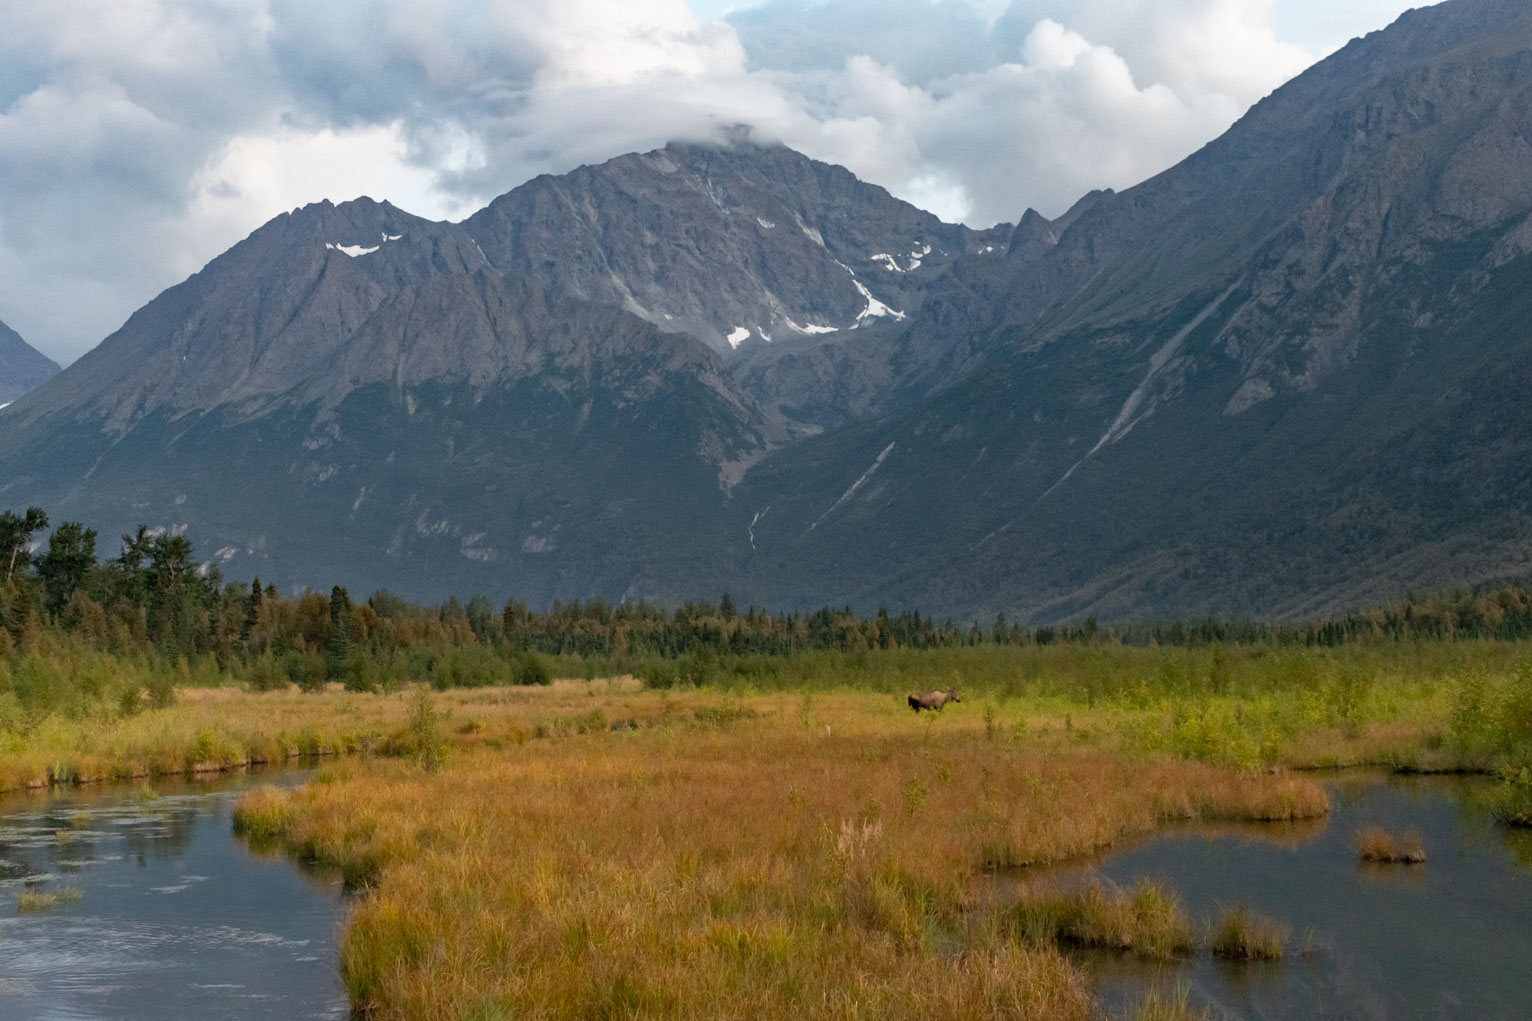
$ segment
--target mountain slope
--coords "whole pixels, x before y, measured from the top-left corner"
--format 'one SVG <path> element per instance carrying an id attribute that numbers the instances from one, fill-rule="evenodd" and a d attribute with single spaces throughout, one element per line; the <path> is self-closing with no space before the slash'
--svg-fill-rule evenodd
<path id="1" fill-rule="evenodd" d="M 4 323 L 0 321 L 0 406 L 7 405 L 55 375 L 59 370 L 58 365 L 26 343 L 22 338 Z"/>
<path id="2" fill-rule="evenodd" d="M 324 203 L 276 218 L 192 278 L 159 296 L 87 357 L 10 409 L 0 433 L 0 504 L 40 503 L 60 518 L 80 517 L 111 534 L 141 520 L 186 531 L 233 572 L 282 581 L 337 579 L 366 591 L 383 583 L 411 595 L 439 595 L 443 587 L 550 598 L 649 591 L 652 559 L 667 563 L 666 580 L 699 568 L 719 540 L 707 541 L 735 463 L 758 457 L 764 445 L 760 414 L 729 378 L 718 355 L 690 336 L 667 334 L 623 310 L 582 301 L 494 271 L 459 227 L 420 220 L 385 205 L 361 200 L 339 206 Z M 688 507 L 675 507 L 674 492 L 688 493 Z"/>
<path id="3" fill-rule="evenodd" d="M 941 285 L 969 300 L 979 367 L 910 410 L 780 454 L 748 479 L 738 498 L 773 510 L 755 530 L 763 555 L 762 590 L 790 592 L 809 564 L 835 564 L 834 588 L 853 598 L 954 607 L 964 613 L 1025 612 L 1041 620 L 1095 613 L 1308 612 L 1425 584 L 1456 584 L 1527 571 L 1529 434 L 1513 394 L 1532 360 L 1528 257 L 1532 210 L 1532 13 L 1513 3 L 1463 0 L 1408 15 L 1388 31 L 1358 41 L 1263 101 L 1228 133 L 1179 166 L 1124 194 L 1100 196 L 1053 240 L 1015 246 L 1006 266 L 963 260 Z M 922 314 L 908 329 L 943 342 L 953 327 Z M 927 311 L 947 303 L 933 290 Z"/>

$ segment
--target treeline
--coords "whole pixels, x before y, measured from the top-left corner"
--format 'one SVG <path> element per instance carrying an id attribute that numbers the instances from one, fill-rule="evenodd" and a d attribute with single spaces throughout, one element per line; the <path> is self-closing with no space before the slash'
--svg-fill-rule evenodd
<path id="1" fill-rule="evenodd" d="M 295 683 L 312 689 L 334 680 L 358 690 L 374 690 L 421 678 L 441 687 L 505 683 L 545 683 L 555 669 L 637 673 L 656 685 L 707 682 L 726 664 L 820 652 L 852 653 L 875 650 L 936 650 L 978 646 L 1123 645 L 1336 645 L 1380 641 L 1532 638 L 1532 590 L 1520 586 L 1412 600 L 1401 605 L 1298 626 L 1217 620 L 1101 627 L 1094 619 L 1061 628 L 1012 625 L 1003 614 L 987 625 L 933 619 L 914 611 L 860 615 L 847 608 L 773 614 L 753 604 L 740 610 L 726 594 L 718 603 L 687 602 L 673 609 L 649 603 L 572 602 L 536 612 L 517 599 L 498 607 L 482 596 L 422 608 L 382 590 L 358 602 L 343 588 L 287 596 L 258 581 L 225 583 L 216 565 L 199 563 L 186 537 L 138 528 L 109 559 L 98 558 L 98 535 L 74 521 L 51 528 L 43 509 L 0 513 L 0 660 L 62 639 L 113 654 L 184 660 L 183 673 L 201 665 L 236 675 L 255 688 Z"/>

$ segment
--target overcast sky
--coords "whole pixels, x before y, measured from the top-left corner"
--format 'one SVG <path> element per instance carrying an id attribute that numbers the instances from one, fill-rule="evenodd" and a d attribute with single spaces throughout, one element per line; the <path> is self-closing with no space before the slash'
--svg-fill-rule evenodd
<path id="1" fill-rule="evenodd" d="M 1172 164 L 1227 128 L 1251 103 L 1352 37 L 1385 26 L 1412 4 L 1396 0 L 591 0 L 20 0 L 0 3 L 0 317 L 56 361 L 71 361 L 119 326 L 131 312 L 278 213 L 317 199 L 383 198 L 420 215 L 457 220 L 528 178 L 744 123 L 815 157 L 837 163 L 946 218 L 981 226 L 1015 219 L 1029 206 L 1055 216 L 1092 187 L 1126 187 Z"/>

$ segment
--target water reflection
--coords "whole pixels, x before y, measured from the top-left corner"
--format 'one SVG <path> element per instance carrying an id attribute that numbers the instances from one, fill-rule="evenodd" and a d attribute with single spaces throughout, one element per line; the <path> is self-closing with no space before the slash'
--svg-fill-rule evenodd
<path id="1" fill-rule="evenodd" d="M 1150 963 L 1110 953 L 1079 954 L 1109 1014 L 1128 1017 L 1150 988 L 1170 997 L 1180 988 L 1189 991 L 1190 1002 L 1220 1018 L 1278 1019 L 1521 1018 L 1532 1016 L 1532 927 L 1532 836 L 1497 826 L 1483 799 L 1490 786 L 1483 779 L 1448 777 L 1387 778 L 1343 775 L 1330 779 L 1332 816 L 1300 835 L 1286 829 L 1184 830 L 1148 841 L 1086 866 L 1027 876 L 1026 885 L 1099 881 L 1128 886 L 1147 876 L 1179 892 L 1192 916 L 1207 925 L 1224 909 L 1243 904 L 1290 927 L 1289 953 L 1278 963 L 1232 963 L 1213 958 L 1205 949 L 1181 961 Z M 1363 865 L 1356 860 L 1355 831 L 1369 825 L 1422 832 L 1430 861 L 1422 865 Z"/>
<path id="2" fill-rule="evenodd" d="M 262 859 L 247 852 L 231 835 L 232 803 L 251 778 L 233 777 L 215 781 L 160 786 L 161 795 L 150 800 L 122 788 L 88 788 L 0 797 L 0 1018 L 70 1019 L 113 1018 L 344 1018 L 348 1006 L 335 971 L 335 938 L 341 911 L 339 880 L 330 875 L 300 872 L 281 860 Z M 81 891 L 81 900 L 35 913 L 19 913 L 16 900 L 23 891 L 50 892 L 64 885 Z"/>

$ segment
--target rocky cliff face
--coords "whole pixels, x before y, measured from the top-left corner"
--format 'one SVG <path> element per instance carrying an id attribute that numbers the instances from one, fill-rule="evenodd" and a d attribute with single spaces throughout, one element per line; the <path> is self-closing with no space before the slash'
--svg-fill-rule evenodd
<path id="1" fill-rule="evenodd" d="M 396 589 L 427 598 L 478 591 L 531 598 L 733 595 L 774 604 L 914 605 L 931 612 L 1033 619 L 1210 613 L 1301 614 L 1532 570 L 1532 431 L 1522 410 L 1532 365 L 1532 13 L 1507 0 L 1452 0 L 1355 42 L 1258 104 L 1222 138 L 1136 189 L 1092 194 L 1052 222 L 1034 212 L 986 232 L 944 224 L 839 170 L 776 147 L 678 145 L 527 183 L 461 224 L 432 223 L 373 201 L 311 206 L 279 218 L 143 309 L 98 349 L 0 416 L 0 505 L 40 503 L 109 531 L 144 521 L 184 529 L 238 577 Z"/>
<path id="2" fill-rule="evenodd" d="M 7 405 L 55 375 L 60 370 L 56 363 L 33 348 L 4 323 L 0 321 L 0 406 Z"/>

